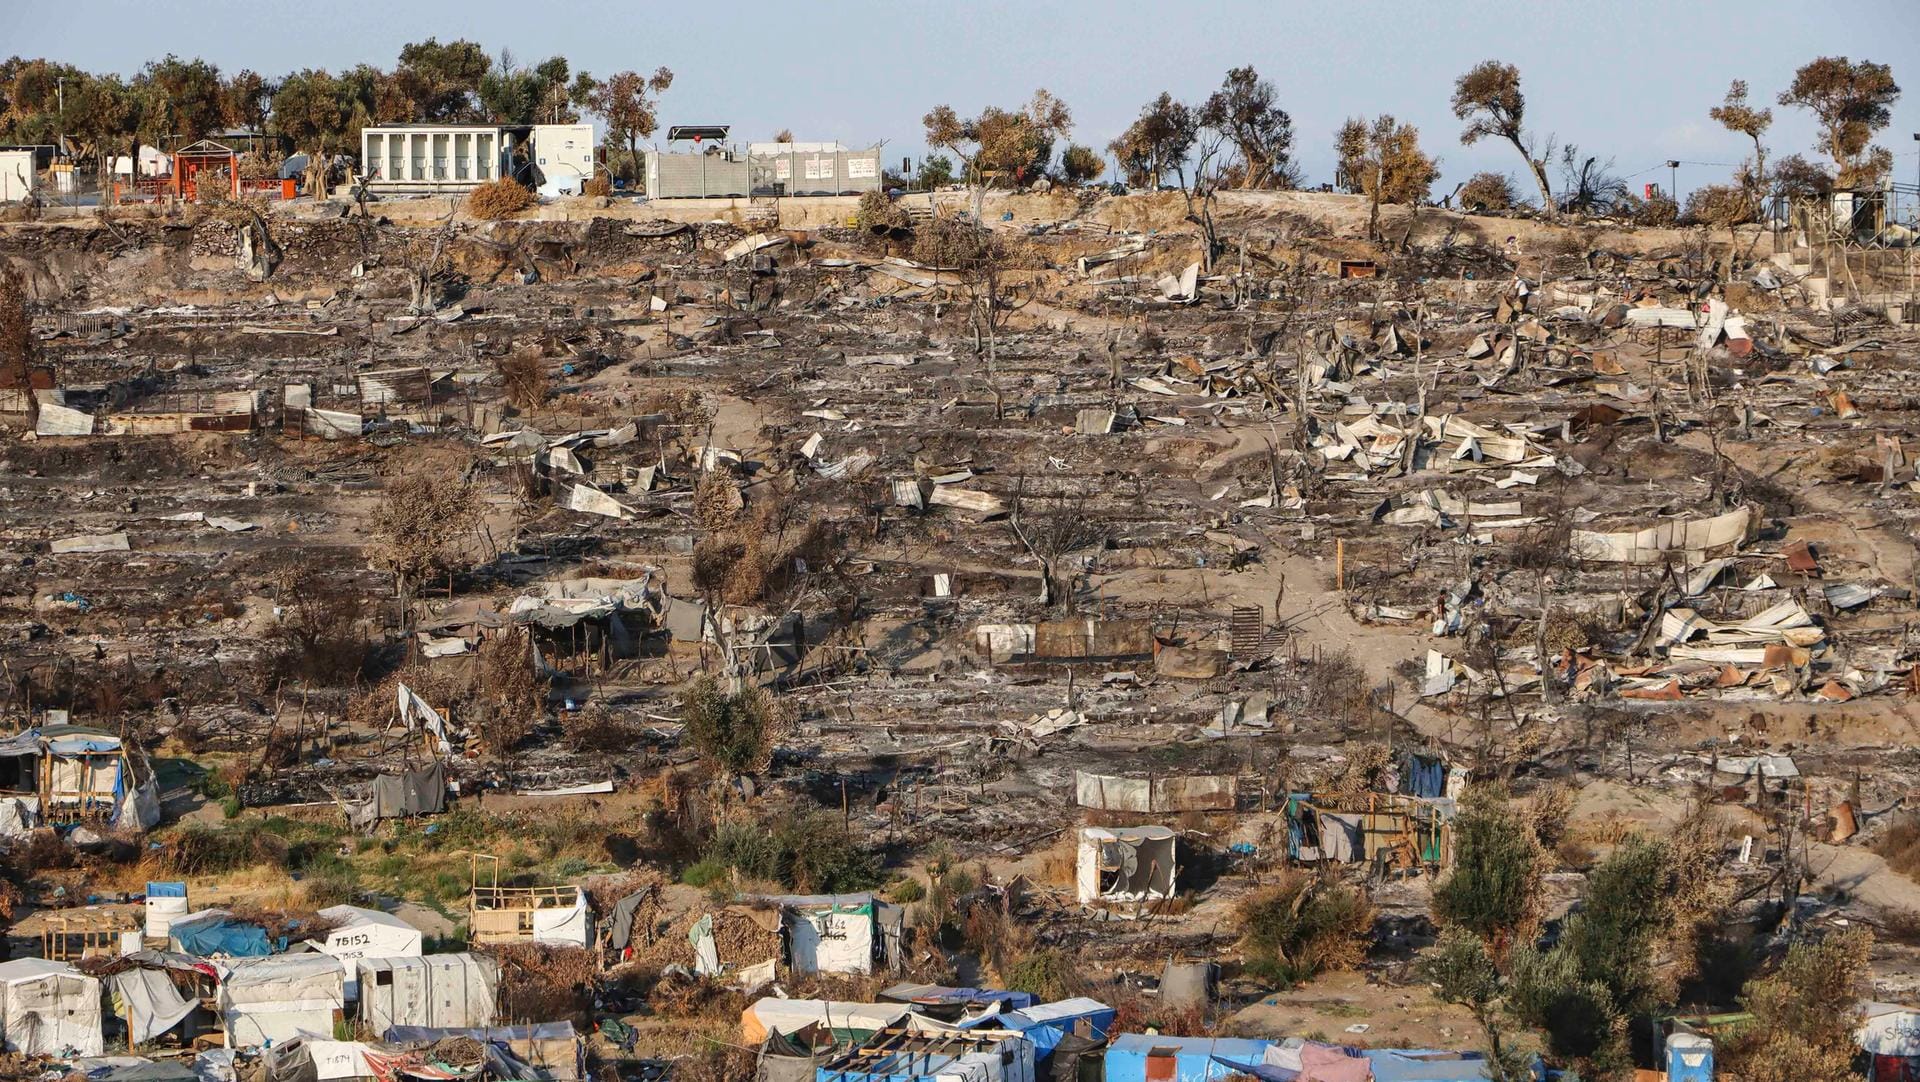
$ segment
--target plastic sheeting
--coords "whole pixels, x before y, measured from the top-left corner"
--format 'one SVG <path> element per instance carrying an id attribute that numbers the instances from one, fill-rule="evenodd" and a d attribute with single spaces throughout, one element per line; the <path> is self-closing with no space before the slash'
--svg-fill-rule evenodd
<path id="1" fill-rule="evenodd" d="M 0 836 L 14 836 L 27 833 L 39 825 L 38 797 L 0 797 Z"/>
<path id="2" fill-rule="evenodd" d="M 263 927 L 239 921 L 223 910 L 214 909 L 186 915 L 173 921 L 170 930 L 172 949 L 181 953 L 202 957 L 261 958 L 273 952 Z"/>
<path id="3" fill-rule="evenodd" d="M 164 969 L 131 968 L 113 975 L 108 980 L 116 1013 L 129 1020 L 134 1045 L 150 1041 L 182 1022 L 197 1004 L 182 994 Z"/>
<path id="4" fill-rule="evenodd" d="M 585 893 L 576 890 L 576 900 L 573 906 L 565 908 L 547 908 L 534 910 L 532 915 L 533 939 L 537 942 L 587 947 L 592 944 L 591 917 Z"/>
<path id="5" fill-rule="evenodd" d="M 751 1004 L 742 1014 L 742 1031 L 746 1044 L 755 1045 L 765 1040 L 770 1031 L 792 1034 L 811 1023 L 837 1035 L 863 1040 L 875 1032 L 900 1021 L 910 1013 L 910 1006 L 903 1004 L 881 1004 L 774 998 L 768 997 Z"/>
<path id="6" fill-rule="evenodd" d="M 33 1055 L 61 1055 L 69 1053 L 98 1057 L 104 1049 L 101 1027 L 101 982 L 82 974 L 66 963 L 30 958 L 0 964 L 0 1024 L 4 1025 L 5 1050 Z"/>
<path id="7" fill-rule="evenodd" d="M 404 684 L 397 684 L 397 706 L 401 720 L 410 732 L 415 728 L 417 715 L 418 724 L 426 728 L 436 739 L 439 753 L 444 755 L 451 753 L 446 724 L 440 715 L 420 696 Z"/>
<path id="8" fill-rule="evenodd" d="M 216 1002 L 226 1031 L 228 1047 L 249 1047 L 305 1035 L 331 1037 L 335 1015 L 344 1008 L 344 979 L 338 961 L 322 953 L 244 959 L 223 967 Z"/>

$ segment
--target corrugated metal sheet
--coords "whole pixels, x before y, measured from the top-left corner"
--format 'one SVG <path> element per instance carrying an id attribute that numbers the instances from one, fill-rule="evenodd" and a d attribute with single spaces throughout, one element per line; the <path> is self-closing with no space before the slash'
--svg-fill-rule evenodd
<path id="1" fill-rule="evenodd" d="M 362 373 L 358 378 L 358 387 L 362 406 L 409 406 L 427 404 L 431 399 L 431 374 L 425 367 L 409 367 Z"/>

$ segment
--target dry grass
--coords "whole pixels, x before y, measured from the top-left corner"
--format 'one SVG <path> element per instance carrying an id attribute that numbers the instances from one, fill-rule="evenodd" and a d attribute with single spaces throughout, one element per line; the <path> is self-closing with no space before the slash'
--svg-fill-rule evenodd
<path id="1" fill-rule="evenodd" d="M 465 200 L 465 213 L 474 218 L 488 220 L 502 220 L 511 218 L 535 204 L 535 196 L 530 190 L 507 177 L 476 186 Z"/>
<path id="2" fill-rule="evenodd" d="M 522 411 L 535 410 L 546 402 L 550 393 L 549 378 L 546 366 L 538 349 L 530 347 L 513 351 L 496 359 L 495 366 L 503 388 L 504 395 L 509 404 Z"/>
<path id="3" fill-rule="evenodd" d="M 1911 879 L 1920 880 L 1920 815 L 1902 814 L 1890 821 L 1885 831 L 1870 846 L 1873 852 L 1882 857 L 1892 869 Z"/>

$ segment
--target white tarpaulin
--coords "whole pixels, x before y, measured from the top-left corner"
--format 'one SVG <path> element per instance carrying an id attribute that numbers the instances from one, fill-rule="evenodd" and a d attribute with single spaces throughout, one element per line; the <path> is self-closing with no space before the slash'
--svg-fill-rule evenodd
<path id="1" fill-rule="evenodd" d="M 84 535 L 55 540 L 50 543 L 50 551 L 55 554 L 108 552 L 117 551 L 129 551 L 128 537 L 123 531 L 105 534 Z"/>
<path id="2" fill-rule="evenodd" d="M 39 820 L 37 797 L 26 796 L 22 797 L 0 797 L 0 836 L 15 836 L 24 834 L 37 827 Z"/>
<path id="3" fill-rule="evenodd" d="M 339 905 L 319 910 L 317 916 L 339 924 L 314 944 L 317 950 L 341 959 L 416 957 L 422 954 L 422 932 L 399 917 L 377 910 L 348 905 Z"/>
<path id="4" fill-rule="evenodd" d="M 1884 1003 L 1867 1003 L 1862 1009 L 1863 1022 L 1855 1035 L 1857 1044 L 1870 1055 L 1906 1058 L 1920 1057 L 1920 1012 L 1909 1007 Z"/>
<path id="5" fill-rule="evenodd" d="M 608 494 L 587 483 L 574 484 L 568 491 L 566 507 L 570 510 L 618 519 L 631 518 L 632 512 Z"/>
<path id="6" fill-rule="evenodd" d="M 789 944 L 789 959 L 794 974 L 808 974 L 818 972 L 868 974 L 874 970 L 875 920 L 875 901 L 869 893 L 827 896 L 777 896 L 770 899 L 780 904 Z"/>
<path id="7" fill-rule="evenodd" d="M 130 1020 L 133 1043 L 138 1045 L 152 1040 L 184 1020 L 197 1004 L 179 992 L 167 971 L 162 969 L 132 968 L 113 975 L 108 980 L 116 1013 Z"/>
<path id="8" fill-rule="evenodd" d="M 307 1038 L 287 1048 L 285 1054 L 298 1055 L 303 1048 L 312 1063 L 316 1082 L 331 1082 L 347 1079 L 376 1078 L 380 1076 L 368 1060 L 368 1046 L 361 1042 Z"/>
<path id="9" fill-rule="evenodd" d="M 419 714 L 419 721 L 437 740 L 438 751 L 443 755 L 451 752 L 445 723 L 439 714 L 416 693 L 404 684 L 397 684 L 398 709 L 401 719 L 410 732 L 415 726 L 415 713 Z"/>
<path id="10" fill-rule="evenodd" d="M 769 1031 L 777 1030 L 783 1034 L 791 1034 L 814 1022 L 828 1030 L 876 1031 L 898 1022 L 909 1014 L 911 1007 L 906 1004 L 844 1002 L 775 998 L 769 997 L 757 1001 L 742 1013 L 742 1032 L 747 1044 L 756 1046 L 765 1040 Z"/>
<path id="11" fill-rule="evenodd" d="M 355 962 L 360 990 L 360 1018 L 377 1034 L 385 1034 L 390 1026 L 472 1027 L 493 1025 L 498 984 L 498 966 L 492 959 L 470 952 L 409 957 L 363 958 Z"/>
<path id="12" fill-rule="evenodd" d="M 335 1017 L 344 1009 L 344 977 L 338 960 L 323 954 L 300 954 L 241 959 L 222 966 L 216 1003 L 226 1034 L 228 1047 L 240 1048 L 287 1040 L 300 1035 L 331 1037 Z"/>
<path id="13" fill-rule="evenodd" d="M 303 412 L 303 430 L 305 434 L 326 440 L 357 439 L 363 432 L 363 419 L 359 413 L 309 408 Z"/>
<path id="14" fill-rule="evenodd" d="M 0 964 L 0 1025 L 4 1026 L 5 1050 L 32 1055 L 61 1056 L 69 1051 L 84 1056 L 100 1056 L 104 1049 L 101 1027 L 101 986 L 99 980 L 83 975 L 66 963 L 30 958 Z"/>
<path id="15" fill-rule="evenodd" d="M 535 909 L 532 916 L 533 937 L 536 942 L 553 943 L 585 947 L 591 945 L 591 923 L 588 905 L 584 892 L 576 890 L 576 901 L 572 907 Z"/>

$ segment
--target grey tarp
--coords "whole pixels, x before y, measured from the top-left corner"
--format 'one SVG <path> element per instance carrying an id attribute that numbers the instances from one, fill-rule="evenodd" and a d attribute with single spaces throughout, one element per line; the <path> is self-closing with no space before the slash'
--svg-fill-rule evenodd
<path id="1" fill-rule="evenodd" d="M 613 949 L 622 950 L 631 944 L 634 916 L 639 906 L 649 895 L 650 891 L 644 890 L 625 896 L 616 902 L 613 911 L 609 944 Z"/>
<path id="2" fill-rule="evenodd" d="M 134 1056 L 104 1056 L 79 1059 L 72 1064 L 75 1071 L 84 1075 L 89 1082 L 194 1082 L 196 1076 L 192 1066 L 175 1061 L 156 1061 Z"/>
<path id="3" fill-rule="evenodd" d="M 444 764 L 436 762 L 424 768 L 399 774 L 383 774 L 376 777 L 364 795 L 339 798 L 340 803 L 351 826 L 358 831 L 370 831 L 378 820 L 441 813 L 446 808 L 446 781 Z"/>
<path id="4" fill-rule="evenodd" d="M 1319 812 L 1321 849 L 1324 859 L 1331 861 L 1349 863 L 1363 859 L 1361 832 L 1361 815 L 1337 813 Z"/>
<path id="5" fill-rule="evenodd" d="M 132 968 L 108 977 L 116 1012 L 129 1020 L 132 1042 L 136 1045 L 150 1041 L 184 1020 L 196 1004 L 180 992 L 164 969 Z"/>
<path id="6" fill-rule="evenodd" d="M 774 1030 L 769 1035 L 759 1051 L 756 1082 L 811 1082 L 815 1079 L 817 1065 L 827 1059 L 827 1055 L 817 1055 L 808 1048 Z"/>

